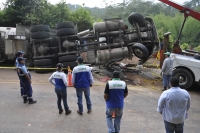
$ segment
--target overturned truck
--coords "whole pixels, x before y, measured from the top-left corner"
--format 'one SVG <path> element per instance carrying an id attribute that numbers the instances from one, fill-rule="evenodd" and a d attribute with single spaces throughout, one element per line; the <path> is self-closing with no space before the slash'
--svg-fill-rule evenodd
<path id="1" fill-rule="evenodd" d="M 29 50 L 24 50 L 32 53 L 30 57 L 33 61 L 33 65 L 36 67 L 40 67 L 49 68 L 54 66 L 57 62 L 63 63 L 65 67 L 69 66 L 72 68 L 77 65 L 76 61 L 77 57 L 83 53 L 87 53 L 87 58 L 85 59 L 85 63 L 97 65 L 101 65 L 105 67 L 112 67 L 112 63 L 118 62 L 126 58 L 132 59 L 134 55 L 140 59 L 138 63 L 142 64 L 147 61 L 152 54 L 157 51 L 159 46 L 159 42 L 155 25 L 152 19 L 148 17 L 144 17 L 138 13 L 134 12 L 129 15 L 128 20 L 131 26 L 129 29 L 122 19 L 117 18 L 109 19 L 105 19 L 104 22 L 98 22 L 93 24 L 93 30 L 87 30 L 77 33 L 74 24 L 71 22 L 59 22 L 53 30 L 48 25 L 35 25 L 30 27 L 30 29 L 26 29 L 26 34 L 31 36 L 27 37 L 29 41 L 28 45 Z"/>

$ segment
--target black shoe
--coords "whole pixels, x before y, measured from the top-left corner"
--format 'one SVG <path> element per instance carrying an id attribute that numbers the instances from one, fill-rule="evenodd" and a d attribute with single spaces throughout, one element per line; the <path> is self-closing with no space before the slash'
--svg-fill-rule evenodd
<path id="1" fill-rule="evenodd" d="M 59 114 L 62 114 L 63 110 L 61 108 L 59 111 Z"/>
<path id="2" fill-rule="evenodd" d="M 36 100 L 31 100 L 30 99 L 29 104 L 33 104 L 37 102 Z"/>
<path id="3" fill-rule="evenodd" d="M 27 97 L 23 97 L 24 103 L 27 103 L 28 99 L 27 101 Z"/>
<path id="4" fill-rule="evenodd" d="M 65 113 L 65 115 L 67 115 L 71 113 L 71 110 L 67 110 Z"/>
<path id="5" fill-rule="evenodd" d="M 88 110 L 87 112 L 89 115 L 92 111 L 93 110 Z"/>
<path id="6" fill-rule="evenodd" d="M 83 113 L 82 113 L 77 110 L 77 112 L 79 115 L 83 115 Z"/>

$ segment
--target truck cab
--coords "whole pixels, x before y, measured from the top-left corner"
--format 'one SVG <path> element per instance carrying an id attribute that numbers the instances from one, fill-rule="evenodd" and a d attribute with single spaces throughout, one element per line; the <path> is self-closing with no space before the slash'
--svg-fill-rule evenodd
<path id="1" fill-rule="evenodd" d="M 173 76 L 178 77 L 179 79 L 179 86 L 183 89 L 188 89 L 192 86 L 194 82 L 199 82 L 200 80 L 200 59 L 200 55 L 196 54 L 193 54 L 193 56 L 191 56 L 184 54 L 176 54 L 172 53 L 171 56 L 175 55 L 176 58 L 175 59 L 173 65 Z M 183 53 L 187 53 L 189 52 L 185 52 Z"/>

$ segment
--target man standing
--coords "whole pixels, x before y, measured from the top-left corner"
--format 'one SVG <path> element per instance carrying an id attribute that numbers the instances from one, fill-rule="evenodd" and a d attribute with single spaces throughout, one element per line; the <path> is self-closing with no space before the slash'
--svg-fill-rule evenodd
<path id="1" fill-rule="evenodd" d="M 63 64 L 59 63 L 57 65 L 57 71 L 52 74 L 49 79 L 49 82 L 53 84 L 55 87 L 55 91 L 57 95 L 57 105 L 59 110 L 59 114 L 61 114 L 63 111 L 61 104 L 61 100 L 62 98 L 65 110 L 65 115 L 67 115 L 71 113 L 71 109 L 70 111 L 67 103 L 67 90 L 66 92 L 67 86 L 67 81 L 66 76 L 64 72 L 62 72 L 63 66 Z"/>
<path id="2" fill-rule="evenodd" d="M 18 67 L 19 63 L 18 62 L 18 58 L 21 57 L 23 58 L 23 56 L 25 53 L 26 52 L 18 51 L 16 55 L 16 59 L 15 63 L 16 69 Z M 20 80 L 20 91 L 22 97 L 23 97 L 24 89 Z M 20 79 L 19 75 L 18 75 L 18 71 L 17 74 L 19 78 Z"/>
<path id="3" fill-rule="evenodd" d="M 126 98 L 128 94 L 128 91 L 127 86 L 125 82 L 120 80 L 120 72 L 116 71 L 113 72 L 113 77 L 112 81 L 109 81 L 106 85 L 104 93 L 104 98 L 106 102 L 106 108 L 107 106 L 106 112 L 106 116 L 108 129 L 108 133 L 119 133 L 120 129 L 121 118 L 123 114 L 124 100 L 125 96 Z M 113 112 L 115 112 L 115 117 L 114 124 L 113 126 L 112 116 Z"/>
<path id="4" fill-rule="evenodd" d="M 31 77 L 31 76 L 25 65 L 25 60 L 26 58 L 19 57 L 18 60 L 19 65 L 18 65 L 17 69 L 18 69 L 17 71 L 20 78 L 20 80 L 24 89 L 23 98 L 24 99 L 24 103 L 28 102 L 27 101 L 28 99 L 29 103 L 29 104 L 33 104 L 37 102 L 36 100 L 33 100 L 32 95 L 32 89 L 31 82 L 32 84 Z"/>
<path id="5" fill-rule="evenodd" d="M 169 82 L 172 75 L 173 65 L 173 61 L 174 63 L 175 56 L 171 57 L 170 56 L 170 52 L 165 52 L 167 53 L 163 53 L 165 54 L 165 58 L 166 58 L 163 63 L 162 69 L 161 74 L 162 72 L 163 87 L 162 91 L 163 89 L 163 91 L 167 89 L 167 86 L 169 90 L 170 86 L 169 88 Z"/>
<path id="6" fill-rule="evenodd" d="M 167 133 L 183 133 L 184 120 L 188 117 L 188 111 L 190 107 L 190 103 L 191 101 L 189 93 L 185 90 L 182 89 L 177 86 L 179 86 L 179 82 L 178 78 L 174 77 L 173 76 L 170 80 L 170 84 L 171 88 L 168 90 L 163 92 L 158 101 L 158 106 L 157 110 L 162 116 L 164 121 L 166 132 Z"/>
<path id="7" fill-rule="evenodd" d="M 82 93 L 84 92 L 85 97 L 87 105 L 88 112 L 87 110 L 88 115 L 90 112 L 91 114 L 92 108 L 92 104 L 90 98 L 90 87 L 92 87 L 93 82 L 93 78 L 90 67 L 84 65 L 83 63 L 83 59 L 82 57 L 78 57 L 77 62 L 78 60 L 78 66 L 75 67 L 72 72 L 72 83 L 75 88 L 76 88 L 76 92 L 78 100 L 78 108 L 77 112 L 79 115 L 83 115 L 83 111 L 82 98 Z"/>

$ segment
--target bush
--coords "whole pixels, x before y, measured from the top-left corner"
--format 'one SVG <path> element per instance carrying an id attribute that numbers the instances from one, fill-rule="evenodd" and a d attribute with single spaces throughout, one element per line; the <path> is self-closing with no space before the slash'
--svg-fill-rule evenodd
<path id="1" fill-rule="evenodd" d="M 193 49 L 197 52 L 200 52 L 200 46 L 196 47 Z"/>
<path id="2" fill-rule="evenodd" d="M 189 44 L 188 43 L 184 43 L 180 45 L 180 48 L 183 50 L 189 49 Z"/>

